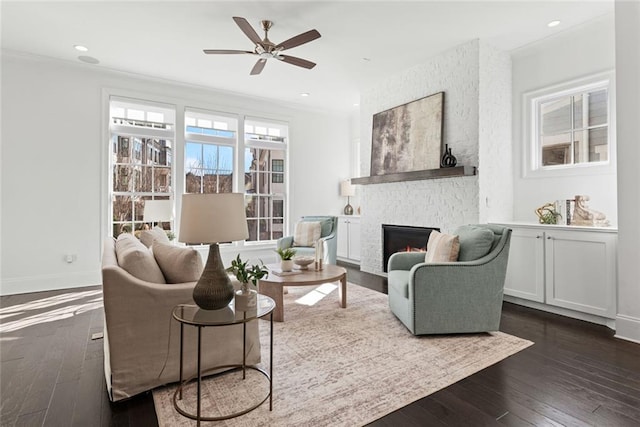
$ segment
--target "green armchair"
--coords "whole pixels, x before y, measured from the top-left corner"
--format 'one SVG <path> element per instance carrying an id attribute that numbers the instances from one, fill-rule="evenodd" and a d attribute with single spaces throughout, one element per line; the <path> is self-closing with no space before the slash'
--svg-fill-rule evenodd
<path id="1" fill-rule="evenodd" d="M 323 245 L 324 255 L 323 264 L 336 264 L 337 248 L 337 216 L 304 216 L 299 221 L 309 221 L 320 222 L 321 226 L 321 232 L 320 239 Z M 304 246 L 293 246 L 294 236 L 287 236 L 277 240 L 277 249 L 284 249 L 292 247 L 296 250 L 296 256 L 315 256 L 315 248 L 312 246 L 308 247 Z"/>
<path id="2" fill-rule="evenodd" d="M 471 333 L 494 331 L 499 329 L 503 298 L 503 290 L 507 266 L 511 233 L 511 229 L 505 227 L 490 225 L 474 225 L 475 228 L 485 228 L 493 231 L 493 240 L 488 253 L 476 260 L 427 264 L 424 253 L 410 252 L 395 253 L 390 258 L 388 264 L 388 297 L 390 309 L 395 315 L 414 335 L 433 334 Z M 452 233 L 460 235 L 460 254 L 469 249 L 462 246 L 473 244 L 469 239 L 463 240 L 465 225 Z"/>

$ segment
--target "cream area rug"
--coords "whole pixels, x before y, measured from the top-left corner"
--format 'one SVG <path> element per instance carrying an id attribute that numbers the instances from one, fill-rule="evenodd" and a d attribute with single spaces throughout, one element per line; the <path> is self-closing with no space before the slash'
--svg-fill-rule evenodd
<path id="1" fill-rule="evenodd" d="M 337 287 L 331 283 L 318 287 L 293 287 L 285 297 L 285 322 L 274 325 L 273 411 L 269 411 L 269 400 L 253 411 L 237 418 L 221 422 L 210 422 L 203 425 L 246 426 L 353 426 L 364 425 L 481 370 L 533 344 L 529 341 L 499 332 L 483 334 L 414 337 L 388 309 L 387 295 L 348 283 L 347 309 L 339 308 Z M 259 402 L 267 395 L 268 381 L 257 372 L 250 370 L 244 382 L 238 372 L 203 381 L 202 413 L 211 416 L 237 411 L 251 402 Z M 153 390 L 154 401 L 160 427 L 191 426 L 196 422 L 183 417 L 174 410 L 172 398 L 176 385 Z M 262 363 L 267 368 L 269 361 L 269 322 L 261 319 Z M 184 407 L 195 414 L 196 386 L 191 384 L 184 393 Z"/>

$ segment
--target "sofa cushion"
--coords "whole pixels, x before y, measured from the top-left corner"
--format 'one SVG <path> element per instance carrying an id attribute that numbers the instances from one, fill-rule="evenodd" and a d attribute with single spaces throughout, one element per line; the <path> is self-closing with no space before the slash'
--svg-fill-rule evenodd
<path id="1" fill-rule="evenodd" d="M 481 258 L 490 252 L 494 239 L 494 235 L 493 231 L 487 228 L 470 225 L 465 225 L 457 228 L 454 233 L 459 236 L 460 249 L 458 259 L 458 261 L 472 261 Z"/>
<path id="2" fill-rule="evenodd" d="M 200 255 L 194 248 L 177 246 L 170 244 L 165 244 L 155 239 L 152 246 L 153 254 L 167 282 L 171 284 L 197 281 L 201 276 L 203 269 L 203 261 Z"/>
<path id="3" fill-rule="evenodd" d="M 457 261 L 460 246 L 458 236 L 442 233 L 434 230 L 430 233 L 427 247 L 427 251 L 425 255 L 425 262 L 428 263 L 453 262 Z"/>
<path id="4" fill-rule="evenodd" d="M 142 244 L 135 236 L 129 233 L 123 233 L 119 235 L 115 246 L 118 265 L 136 278 L 149 282 L 162 284 L 166 283 L 164 276 L 152 254 L 149 249 Z"/>
<path id="5" fill-rule="evenodd" d="M 295 229 L 293 246 L 307 246 L 305 247 L 313 246 L 318 239 L 320 238 L 321 234 L 321 223 L 317 221 L 299 221 L 296 225 Z"/>
<path id="6" fill-rule="evenodd" d="M 167 244 L 171 243 L 165 232 L 160 226 L 156 226 L 149 230 L 143 230 L 140 234 L 140 241 L 148 248 L 152 247 L 153 242 L 158 241 Z"/>

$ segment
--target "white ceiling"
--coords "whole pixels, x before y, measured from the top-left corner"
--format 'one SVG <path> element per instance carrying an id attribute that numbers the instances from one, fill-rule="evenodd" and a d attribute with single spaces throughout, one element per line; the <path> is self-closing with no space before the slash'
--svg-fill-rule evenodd
<path id="1" fill-rule="evenodd" d="M 1 0 L 1 48 L 77 62 L 80 54 L 97 58 L 101 62 L 94 66 L 161 78 L 345 113 L 354 110 L 361 90 L 454 46 L 479 38 L 508 51 L 549 36 L 599 16 L 613 12 L 613 1 L 382 1 L 332 1 L 282 2 L 200 1 L 10 1 Z M 202 48 L 252 50 L 253 46 L 232 20 L 233 16 L 245 17 L 262 37 L 259 20 L 270 19 L 275 23 L 268 36 L 275 44 L 315 27 L 321 34 L 322 38 L 284 52 L 318 63 L 314 69 L 308 70 L 270 59 L 261 75 L 248 75 L 257 58 L 251 55 L 204 55 Z M 90 50 L 84 54 L 72 48 L 77 44 L 86 45 Z M 550 29 L 545 24 L 556 19 L 563 23 Z M 303 91 L 311 95 L 301 98 Z"/>

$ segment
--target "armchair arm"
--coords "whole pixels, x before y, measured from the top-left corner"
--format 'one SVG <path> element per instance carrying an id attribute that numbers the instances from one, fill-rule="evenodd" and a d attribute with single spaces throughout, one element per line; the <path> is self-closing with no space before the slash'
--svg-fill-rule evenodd
<path id="1" fill-rule="evenodd" d="M 277 240 L 277 249 L 285 249 L 293 246 L 293 236 L 286 236 Z"/>
<path id="2" fill-rule="evenodd" d="M 411 270 L 413 266 L 420 263 L 424 263 L 425 257 L 425 252 L 399 252 L 392 254 L 390 258 L 389 258 L 387 271 L 398 270 Z"/>

